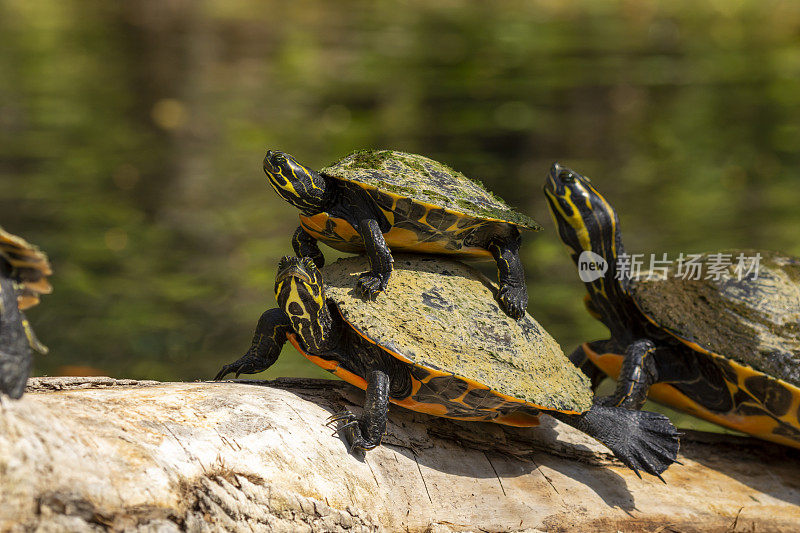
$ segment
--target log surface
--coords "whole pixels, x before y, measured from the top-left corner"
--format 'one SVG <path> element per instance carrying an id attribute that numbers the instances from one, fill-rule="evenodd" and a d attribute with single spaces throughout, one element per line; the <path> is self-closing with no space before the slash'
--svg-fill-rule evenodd
<path id="1" fill-rule="evenodd" d="M 752 439 L 697 433 L 684 435 L 680 461 L 665 473 L 666 485 L 649 476 L 641 480 L 614 459 L 603 445 L 546 416 L 539 428 L 519 429 L 484 423 L 461 423 L 416 413 L 392 406 L 383 445 L 361 457 L 348 455 L 342 441 L 323 425 L 326 417 L 346 406 L 358 413 L 363 393 L 339 381 L 283 379 L 270 382 L 165 383 L 99 378 L 41 378 L 30 380 L 28 393 L 19 401 L 2 400 L 0 415 L 0 531 L 88 531 L 114 529 L 157 531 L 311 531 L 591 530 L 612 531 L 800 531 L 800 452 Z"/>

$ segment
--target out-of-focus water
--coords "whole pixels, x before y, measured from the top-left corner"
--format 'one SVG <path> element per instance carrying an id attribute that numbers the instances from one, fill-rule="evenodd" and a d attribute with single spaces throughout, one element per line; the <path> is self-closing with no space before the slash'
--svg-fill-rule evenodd
<path id="1" fill-rule="evenodd" d="M 580 341 L 603 337 L 605 329 L 582 309 L 583 289 L 549 219 L 540 189 L 551 162 L 558 160 L 587 175 L 619 210 L 628 251 L 687 253 L 730 247 L 777 249 L 800 255 L 800 3 L 750 0 L 702 2 L 596 1 L 479 3 L 455 0 L 446 2 L 293 2 L 142 0 L 136 2 L 0 0 L 0 224 L 47 249 L 55 266 L 54 293 L 29 315 L 51 354 L 36 359 L 36 374 L 62 373 L 67 365 L 110 375 L 167 379 L 204 379 L 246 350 L 259 313 L 275 304 L 271 286 L 278 258 L 289 253 L 297 212 L 273 193 L 259 168 L 266 148 L 284 149 L 311 167 L 320 167 L 359 147 L 388 147 L 426 154 L 479 179 L 513 205 L 545 224 L 545 232 L 525 236 L 524 251 L 533 313 L 569 351 Z M 317 375 L 321 372 L 289 348 L 268 375 Z"/>

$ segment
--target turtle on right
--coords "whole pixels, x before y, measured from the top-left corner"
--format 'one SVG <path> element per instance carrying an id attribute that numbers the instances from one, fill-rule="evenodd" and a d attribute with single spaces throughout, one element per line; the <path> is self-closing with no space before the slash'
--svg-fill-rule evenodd
<path id="1" fill-rule="evenodd" d="M 39 303 L 39 295 L 51 293 L 52 287 L 47 280 L 52 271 L 46 254 L 20 237 L 7 232 L 0 225 L 0 397 L 7 395 L 13 399 L 18 399 L 23 395 L 32 364 L 32 350 L 45 354 L 48 350 L 36 337 L 23 311 Z"/>
<path id="2" fill-rule="evenodd" d="M 611 338 L 581 344 L 570 357 L 597 385 L 605 374 L 618 380 L 610 404 L 639 410 L 647 397 L 712 422 L 770 441 L 800 449 L 800 258 L 768 251 L 738 250 L 704 254 L 665 268 L 637 274 L 619 259 L 632 257 L 624 253 L 617 213 L 586 177 L 556 163 L 552 166 L 543 189 L 561 239 L 567 247 L 589 294 L 584 299 L 589 312 L 609 328 Z M 686 275 L 690 267 L 701 272 Z"/>

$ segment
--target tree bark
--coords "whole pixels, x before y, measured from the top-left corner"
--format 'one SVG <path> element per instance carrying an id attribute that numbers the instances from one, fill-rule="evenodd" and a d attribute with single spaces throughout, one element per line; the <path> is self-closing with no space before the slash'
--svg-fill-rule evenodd
<path id="1" fill-rule="evenodd" d="M 424 531 L 478 530 L 729 531 L 800 531 L 800 452 L 752 439 L 690 432 L 683 437 L 680 461 L 665 473 L 666 484 L 651 476 L 641 480 L 615 460 L 601 444 L 546 416 L 539 428 L 519 429 L 484 423 L 462 423 L 423 415 L 392 406 L 384 443 L 361 458 L 347 454 L 344 443 L 323 425 L 326 417 L 346 406 L 359 413 L 363 393 L 339 381 L 289 379 L 211 383 L 164 383 L 102 378 L 39 378 L 30 380 L 28 393 L 19 401 L 4 400 L 0 409 L 0 531 L 83 531 L 113 529 L 157 531 L 293 531 L 297 530 L 352 531 L 397 530 Z"/>

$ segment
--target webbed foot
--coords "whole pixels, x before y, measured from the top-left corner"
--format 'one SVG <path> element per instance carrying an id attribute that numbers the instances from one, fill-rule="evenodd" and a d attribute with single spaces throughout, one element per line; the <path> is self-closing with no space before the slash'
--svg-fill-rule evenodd
<path id="1" fill-rule="evenodd" d="M 611 450 L 617 458 L 641 477 L 639 472 L 643 471 L 658 477 L 676 460 L 679 448 L 679 433 L 666 416 L 646 411 L 637 411 L 616 407 L 608 407 L 597 401 L 590 410 L 580 415 L 568 415 L 560 413 L 553 413 L 554 417 L 573 426 L 598 440 Z"/>

